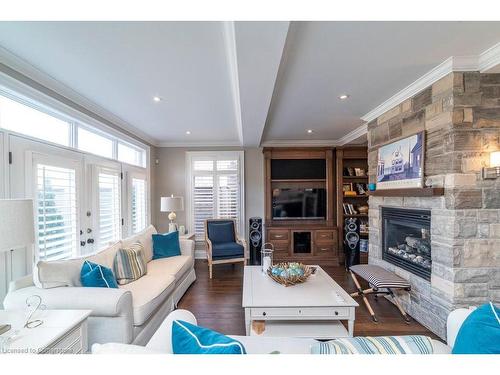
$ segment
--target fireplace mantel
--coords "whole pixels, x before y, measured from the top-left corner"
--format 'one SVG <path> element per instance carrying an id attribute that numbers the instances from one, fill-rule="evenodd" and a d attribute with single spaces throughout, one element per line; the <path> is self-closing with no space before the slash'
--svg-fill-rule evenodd
<path id="1" fill-rule="evenodd" d="M 416 188 L 394 189 L 387 189 L 371 191 L 368 194 L 372 196 L 401 197 L 425 197 L 440 196 L 444 195 L 444 188 L 436 188 L 430 187 L 428 188 Z"/>

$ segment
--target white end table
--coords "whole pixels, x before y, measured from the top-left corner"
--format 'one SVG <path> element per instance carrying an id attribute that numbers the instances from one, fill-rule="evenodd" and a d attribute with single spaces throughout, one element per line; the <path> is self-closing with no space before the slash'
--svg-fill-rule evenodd
<path id="1" fill-rule="evenodd" d="M 285 337 L 303 337 L 321 339 L 329 339 L 337 337 L 352 337 L 353 333 L 355 317 L 355 308 L 359 306 L 357 302 L 330 277 L 321 267 L 317 266 L 316 273 L 310 276 L 306 282 L 292 286 L 286 287 L 273 281 L 267 274 L 263 274 L 260 266 L 246 266 L 244 270 L 243 297 L 243 307 L 245 311 L 245 317 L 246 335 Z M 346 320 L 348 324 L 348 330 L 342 325 L 341 320 Z"/>
<path id="2" fill-rule="evenodd" d="M 0 310 L 0 323 L 12 325 L 11 329 L 0 336 L 0 353 L 35 354 L 76 354 L 88 352 L 87 323 L 87 319 L 91 313 L 91 310 L 42 310 L 35 313 L 32 319 L 38 319 L 43 320 L 43 324 L 34 328 L 23 328 L 27 315 L 27 310 Z M 5 344 L 3 344 L 5 338 L 14 335 L 15 331 L 19 331 L 12 340 Z"/>

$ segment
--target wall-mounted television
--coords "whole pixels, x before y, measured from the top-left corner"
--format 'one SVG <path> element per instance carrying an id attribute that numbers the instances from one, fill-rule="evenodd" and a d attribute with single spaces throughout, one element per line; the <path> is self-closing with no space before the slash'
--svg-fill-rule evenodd
<path id="1" fill-rule="evenodd" d="M 326 189 L 322 188 L 274 188 L 272 196 L 272 206 L 273 220 L 286 220 L 309 219 L 326 219 Z"/>

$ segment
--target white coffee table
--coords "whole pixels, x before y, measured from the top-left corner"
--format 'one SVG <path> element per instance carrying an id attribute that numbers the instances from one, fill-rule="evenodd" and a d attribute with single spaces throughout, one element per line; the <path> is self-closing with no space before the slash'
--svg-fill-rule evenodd
<path id="1" fill-rule="evenodd" d="M 267 275 L 262 273 L 260 266 L 246 266 L 244 270 L 243 297 L 242 305 L 245 310 L 246 335 L 253 335 L 283 337 L 303 337 L 321 339 L 326 339 L 338 337 L 352 337 L 355 318 L 355 308 L 359 306 L 357 302 L 330 277 L 321 267 L 317 266 L 317 271 L 304 283 L 286 287 L 275 282 Z M 348 330 L 342 325 L 341 320 L 348 320 Z"/>

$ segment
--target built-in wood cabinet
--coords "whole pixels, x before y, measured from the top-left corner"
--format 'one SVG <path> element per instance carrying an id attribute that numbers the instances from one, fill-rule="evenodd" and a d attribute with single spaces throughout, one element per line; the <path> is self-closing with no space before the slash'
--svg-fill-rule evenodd
<path id="1" fill-rule="evenodd" d="M 309 264 L 339 265 L 338 233 L 336 220 L 337 216 L 335 168 L 336 170 L 334 148 L 264 148 L 265 192 L 265 233 L 266 241 L 274 245 L 274 261 L 297 261 Z M 290 218 L 282 219 L 273 215 L 273 194 L 284 189 L 318 189 L 326 192 L 321 204 L 324 209 L 321 213 L 321 217 L 314 217 Z"/>

